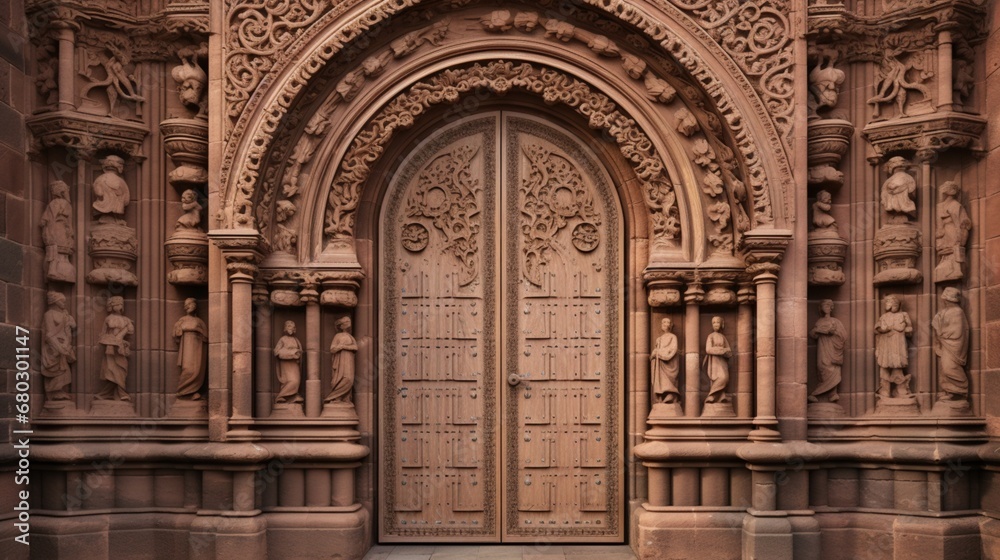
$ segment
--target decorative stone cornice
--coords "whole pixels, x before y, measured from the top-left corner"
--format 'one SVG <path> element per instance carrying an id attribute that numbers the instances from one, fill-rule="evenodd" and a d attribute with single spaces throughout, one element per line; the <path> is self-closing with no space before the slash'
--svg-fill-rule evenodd
<path id="1" fill-rule="evenodd" d="M 67 111 L 55 111 L 40 114 L 28 118 L 25 123 L 35 139 L 34 151 L 40 151 L 48 148 L 61 147 L 74 150 L 87 159 L 93 158 L 100 152 L 113 152 L 126 155 L 132 159 L 141 161 L 145 158 L 141 152 L 142 144 L 149 130 L 140 123 Z"/>
<path id="2" fill-rule="evenodd" d="M 981 138 L 986 126 L 986 118 L 968 113 L 948 112 L 931 114 L 870 123 L 862 132 L 872 147 L 872 152 L 867 159 L 873 165 L 881 162 L 889 155 L 898 152 L 914 152 L 918 160 L 933 161 L 941 153 L 950 149 L 967 149 L 975 155 L 985 155 L 985 149 Z"/>

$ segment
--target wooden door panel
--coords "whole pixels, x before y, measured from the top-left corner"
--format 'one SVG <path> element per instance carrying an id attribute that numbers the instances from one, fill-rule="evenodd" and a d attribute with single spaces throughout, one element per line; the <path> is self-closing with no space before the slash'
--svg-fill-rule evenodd
<path id="1" fill-rule="evenodd" d="M 496 330 L 496 210 L 499 116 L 493 113 L 441 131 L 410 154 L 394 178 L 382 220 L 383 250 L 382 324 L 383 388 L 380 535 L 384 541 L 422 541 L 499 540 L 498 528 L 496 427 L 497 423 Z"/>
<path id="2" fill-rule="evenodd" d="M 504 390 L 506 445 L 504 540 L 529 541 L 540 538 L 564 541 L 616 542 L 622 540 L 621 463 L 619 414 L 621 397 L 618 370 L 620 284 L 619 211 L 606 176 L 597 170 L 594 157 L 564 135 L 535 120 L 509 116 L 504 121 L 503 277 L 505 308 L 504 368 L 508 378 L 521 380 Z"/>

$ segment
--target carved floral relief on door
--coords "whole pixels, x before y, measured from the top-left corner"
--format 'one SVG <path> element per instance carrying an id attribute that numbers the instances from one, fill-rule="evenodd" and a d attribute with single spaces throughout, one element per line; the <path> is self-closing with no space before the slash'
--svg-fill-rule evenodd
<path id="1" fill-rule="evenodd" d="M 382 219 L 382 370 L 380 538 L 387 541 L 507 541 L 530 540 L 618 541 L 622 539 L 619 354 L 620 214 L 605 174 L 574 140 L 533 119 L 493 112 L 442 130 L 420 145 L 401 166 L 390 187 Z"/>

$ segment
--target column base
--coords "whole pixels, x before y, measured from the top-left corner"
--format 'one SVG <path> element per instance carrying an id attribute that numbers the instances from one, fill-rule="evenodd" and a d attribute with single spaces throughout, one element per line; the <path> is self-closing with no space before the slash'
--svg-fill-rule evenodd
<path id="1" fill-rule="evenodd" d="M 696 558 L 700 560 L 717 560 L 739 558 L 742 543 L 741 528 L 745 512 L 705 511 L 665 512 L 649 511 L 640 507 L 633 512 L 633 526 L 637 531 L 637 538 L 633 538 L 638 558 Z"/>
<path id="2" fill-rule="evenodd" d="M 791 524 L 785 513 L 777 513 L 760 512 L 746 516 L 743 521 L 742 534 L 742 554 L 743 559 L 794 560 L 794 542 Z"/>

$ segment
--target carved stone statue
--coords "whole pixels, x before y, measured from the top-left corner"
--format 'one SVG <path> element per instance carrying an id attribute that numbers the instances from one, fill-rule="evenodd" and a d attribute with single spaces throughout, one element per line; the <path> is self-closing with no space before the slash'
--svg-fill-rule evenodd
<path id="1" fill-rule="evenodd" d="M 703 361 L 707 375 L 711 384 L 705 403 L 730 403 L 730 397 L 725 391 L 729 381 L 729 360 L 732 355 L 730 344 L 722 332 L 724 328 L 724 319 L 716 315 L 712 320 L 713 333 L 709 334 L 706 341 L 705 351 L 706 355 Z"/>
<path id="2" fill-rule="evenodd" d="M 839 98 L 839 89 L 846 77 L 845 72 L 835 67 L 836 57 L 828 55 L 821 58 L 817 65 L 811 70 L 808 77 L 809 81 L 809 90 L 810 96 L 808 105 L 810 117 L 815 117 L 818 111 L 824 109 L 832 109 L 837 105 Z"/>
<path id="3" fill-rule="evenodd" d="M 178 54 L 182 63 L 172 69 L 171 75 L 178 86 L 178 94 L 181 102 L 192 110 L 197 112 L 197 116 L 204 118 L 207 114 L 207 100 L 205 94 L 207 83 L 207 75 L 198 63 L 199 49 L 189 47 L 179 50 Z"/>
<path id="4" fill-rule="evenodd" d="M 130 354 L 130 343 L 126 340 L 127 336 L 134 334 L 134 325 L 130 318 L 123 316 L 124 306 L 124 299 L 120 296 L 114 296 L 108 299 L 107 308 L 108 315 L 105 319 L 98 343 L 105 348 L 102 360 L 100 377 L 103 382 L 101 390 L 93 397 L 97 400 L 114 400 L 127 401 L 131 400 L 125 389 L 128 367 L 128 358 Z"/>
<path id="5" fill-rule="evenodd" d="M 836 219 L 829 213 L 832 209 L 832 196 L 828 191 L 822 190 L 817 193 L 816 200 L 812 205 L 813 213 L 813 224 L 818 229 L 831 229 L 836 230 Z"/>
<path id="6" fill-rule="evenodd" d="M 187 314 L 179 319 L 174 325 L 173 336 L 178 345 L 177 365 L 180 369 L 177 392 L 177 398 L 187 400 L 201 400 L 200 392 L 204 384 L 205 378 L 205 347 L 207 339 L 207 329 L 205 324 L 197 315 L 197 300 L 193 298 L 186 298 L 184 305 L 184 309 Z"/>
<path id="7" fill-rule="evenodd" d="M 966 260 L 966 246 L 972 226 L 971 219 L 959 200 L 961 190 L 957 183 L 948 180 L 939 187 L 939 201 L 936 207 L 936 214 L 937 226 L 935 244 L 938 260 L 935 270 L 935 282 L 941 282 L 963 279 L 964 275 L 964 267 Z"/>
<path id="8" fill-rule="evenodd" d="M 175 227 L 176 230 L 195 230 L 200 231 L 202 205 L 198 201 L 198 195 L 196 191 L 192 189 L 186 189 L 181 196 L 181 208 L 186 212 L 178 218 Z"/>
<path id="9" fill-rule="evenodd" d="M 816 360 L 819 382 L 815 388 L 810 394 L 809 401 L 813 403 L 820 403 L 820 397 L 825 396 L 828 402 L 833 403 L 839 401 L 838 389 L 842 379 L 842 368 L 847 332 L 842 322 L 832 316 L 834 305 L 833 300 L 825 299 L 820 304 L 822 317 L 818 319 L 810 333 L 811 337 L 817 340 Z"/>
<path id="10" fill-rule="evenodd" d="M 301 380 L 301 373 L 300 362 L 302 355 L 302 344 L 296 336 L 296 324 L 292 321 L 286 321 L 284 325 L 284 335 L 279 340 L 274 349 L 274 354 L 278 361 L 277 375 L 280 386 L 275 402 L 279 404 L 284 403 L 301 403 L 304 399 L 299 393 L 299 387 Z"/>
<path id="11" fill-rule="evenodd" d="M 907 374 L 908 356 L 907 339 L 912 336 L 913 328 L 909 315 L 901 310 L 898 298 L 893 295 L 887 295 L 884 300 L 885 312 L 879 318 L 875 326 L 875 355 L 879 370 L 880 385 L 876 395 L 882 400 L 893 399 L 914 399 L 910 389 L 910 380 L 912 376 Z"/>
<path id="12" fill-rule="evenodd" d="M 969 379 L 965 369 L 968 355 L 970 327 L 960 303 L 962 294 L 956 287 L 946 287 L 940 297 L 942 307 L 933 318 L 931 324 L 933 331 L 933 349 L 939 360 L 938 379 L 939 386 L 938 403 L 935 407 L 935 412 L 945 409 L 960 411 L 968 411 Z"/>
<path id="13" fill-rule="evenodd" d="M 661 322 L 662 333 L 660 337 L 656 339 L 654 347 L 650 353 L 652 390 L 655 396 L 655 403 L 675 403 L 680 401 L 680 395 L 678 384 L 679 367 L 678 362 L 678 340 L 676 335 L 671 332 L 673 321 L 669 318 L 664 318 Z"/>
<path id="14" fill-rule="evenodd" d="M 70 202 L 69 187 L 64 181 L 55 181 L 49 184 L 50 200 L 41 217 L 42 238 L 45 248 L 46 278 L 51 281 L 75 282 L 76 270 L 69 260 L 69 256 L 74 253 L 75 237 L 73 226 L 73 212 Z"/>
<path id="15" fill-rule="evenodd" d="M 47 292 L 48 309 L 43 316 L 43 341 L 41 357 L 42 372 L 46 402 L 66 400 L 70 399 L 67 389 L 71 383 L 71 370 L 70 365 L 76 361 L 76 355 L 73 343 L 73 332 L 76 327 L 76 322 L 66 309 L 66 296 L 57 292 Z"/>
<path id="16" fill-rule="evenodd" d="M 93 188 L 95 199 L 93 203 L 93 208 L 99 215 L 98 221 L 103 224 L 110 223 L 125 224 L 124 218 L 125 210 L 130 201 L 130 190 L 128 185 L 122 177 L 124 169 L 124 161 L 121 157 L 110 155 L 101 160 L 102 169 L 105 172 L 94 181 Z"/>
<path id="17" fill-rule="evenodd" d="M 913 197 L 916 190 L 916 180 L 905 170 L 910 164 L 904 157 L 896 156 L 888 160 L 885 167 L 890 175 L 883 184 L 881 190 L 881 203 L 884 210 L 890 215 L 889 223 L 905 223 L 916 216 L 916 207 Z"/>
<path id="18" fill-rule="evenodd" d="M 352 392 L 355 376 L 355 358 L 358 347 L 356 340 L 351 333 L 352 323 L 350 317 L 343 317 L 336 321 L 337 333 L 333 338 L 330 347 L 330 351 L 332 355 L 332 368 L 331 391 L 323 401 L 329 403 L 352 403 Z"/>

